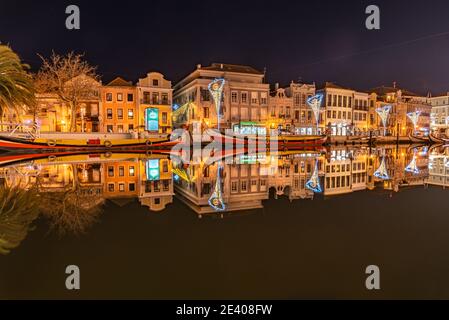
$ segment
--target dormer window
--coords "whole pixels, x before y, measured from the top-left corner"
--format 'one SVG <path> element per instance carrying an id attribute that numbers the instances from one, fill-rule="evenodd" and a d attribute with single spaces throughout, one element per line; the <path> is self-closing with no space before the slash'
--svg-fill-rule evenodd
<path id="1" fill-rule="evenodd" d="M 155 87 L 159 86 L 159 81 L 157 79 L 153 79 L 152 83 L 153 81 L 153 86 L 157 86 Z"/>

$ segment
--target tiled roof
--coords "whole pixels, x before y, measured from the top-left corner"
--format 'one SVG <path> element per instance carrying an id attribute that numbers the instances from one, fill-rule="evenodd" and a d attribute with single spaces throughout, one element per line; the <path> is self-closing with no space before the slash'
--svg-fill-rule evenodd
<path id="1" fill-rule="evenodd" d="M 108 82 L 107 86 L 122 87 L 126 87 L 133 86 L 133 85 L 131 81 L 127 81 L 120 77 L 117 77 L 109 83 Z"/>
<path id="2" fill-rule="evenodd" d="M 201 67 L 202 70 L 221 71 L 230 72 L 241 73 L 254 74 L 263 75 L 264 73 L 260 71 L 259 71 L 254 68 L 250 66 L 240 65 L 228 64 L 218 63 L 214 63 L 207 67 Z"/>
<path id="3" fill-rule="evenodd" d="M 377 87 L 370 90 L 371 93 L 375 93 L 378 95 L 382 96 L 386 95 L 390 93 L 395 93 L 399 91 L 400 90 L 402 91 L 402 95 L 407 96 L 418 96 L 418 95 L 414 93 L 407 90 L 396 87 L 392 87 L 380 86 L 381 87 Z"/>
<path id="4" fill-rule="evenodd" d="M 356 91 L 354 89 L 340 86 L 332 82 L 326 82 L 325 84 L 320 86 L 317 88 L 318 90 L 323 89 L 329 89 L 327 88 L 334 89 L 351 90 L 352 90 Z"/>

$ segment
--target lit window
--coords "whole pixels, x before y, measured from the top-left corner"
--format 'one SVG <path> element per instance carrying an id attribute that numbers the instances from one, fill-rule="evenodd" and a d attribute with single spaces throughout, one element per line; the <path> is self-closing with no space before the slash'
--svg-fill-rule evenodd
<path id="1" fill-rule="evenodd" d="M 237 92 L 232 92 L 231 95 L 231 102 L 236 104 L 237 102 L 238 104 L 238 97 Z"/>
<path id="2" fill-rule="evenodd" d="M 251 92 L 251 104 L 258 104 L 258 93 L 256 92 Z"/>

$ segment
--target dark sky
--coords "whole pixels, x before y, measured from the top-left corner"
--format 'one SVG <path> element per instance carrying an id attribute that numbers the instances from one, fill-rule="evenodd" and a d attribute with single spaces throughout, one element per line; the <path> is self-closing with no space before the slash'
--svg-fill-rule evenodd
<path id="1" fill-rule="evenodd" d="M 402 87 L 421 93 L 429 91 L 440 93 L 449 89 L 449 1 L 445 0 L 357 0 L 274 1 L 232 0 L 208 1 L 159 1 L 155 0 L 137 1 L 84 1 L 78 0 L 50 2 L 49 1 L 3 1 L 0 5 L 0 41 L 8 43 L 36 70 L 41 62 L 35 53 L 49 55 L 53 49 L 59 54 L 73 50 L 86 53 L 86 60 L 99 67 L 98 71 L 106 82 L 118 74 L 134 81 L 150 70 L 162 71 L 168 79 L 175 81 L 192 71 L 199 62 L 204 65 L 214 62 L 249 64 L 261 70 L 266 66 L 269 82 L 287 83 L 300 77 L 306 81 L 331 81 L 359 89 L 366 89 L 383 84 L 390 85 L 394 80 Z M 381 10 L 381 31 L 368 31 L 365 27 L 365 8 L 370 4 L 377 4 Z M 81 31 L 70 31 L 65 28 L 65 7 L 70 4 L 77 4 L 81 11 Z"/>

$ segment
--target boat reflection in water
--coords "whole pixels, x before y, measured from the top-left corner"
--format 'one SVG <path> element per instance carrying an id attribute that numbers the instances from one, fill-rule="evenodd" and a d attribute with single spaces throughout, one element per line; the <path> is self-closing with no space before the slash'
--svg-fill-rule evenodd
<path id="1" fill-rule="evenodd" d="M 290 201 L 313 200 L 318 194 L 320 199 L 365 190 L 378 190 L 392 194 L 404 188 L 433 185 L 449 186 L 449 148 L 407 147 L 393 147 L 376 149 L 366 148 L 333 147 L 326 150 L 284 152 L 253 155 L 249 154 L 233 155 L 212 164 L 202 160 L 192 164 L 185 164 L 180 159 L 166 155 L 136 154 L 129 153 L 105 154 L 56 155 L 40 157 L 36 155 L 0 155 L 0 180 L 3 196 L 9 192 L 17 193 L 28 203 L 35 203 L 38 212 L 27 212 L 12 208 L 0 212 L 0 248 L 4 247 L 3 254 L 19 245 L 38 216 L 47 218 L 52 229 L 62 233 L 85 233 L 93 223 L 100 221 L 105 203 L 109 201 L 121 206 L 137 201 L 151 212 L 161 212 L 174 201 L 180 201 L 201 217 L 207 215 L 222 217 L 236 212 L 263 208 L 265 199 L 287 197 Z"/>

